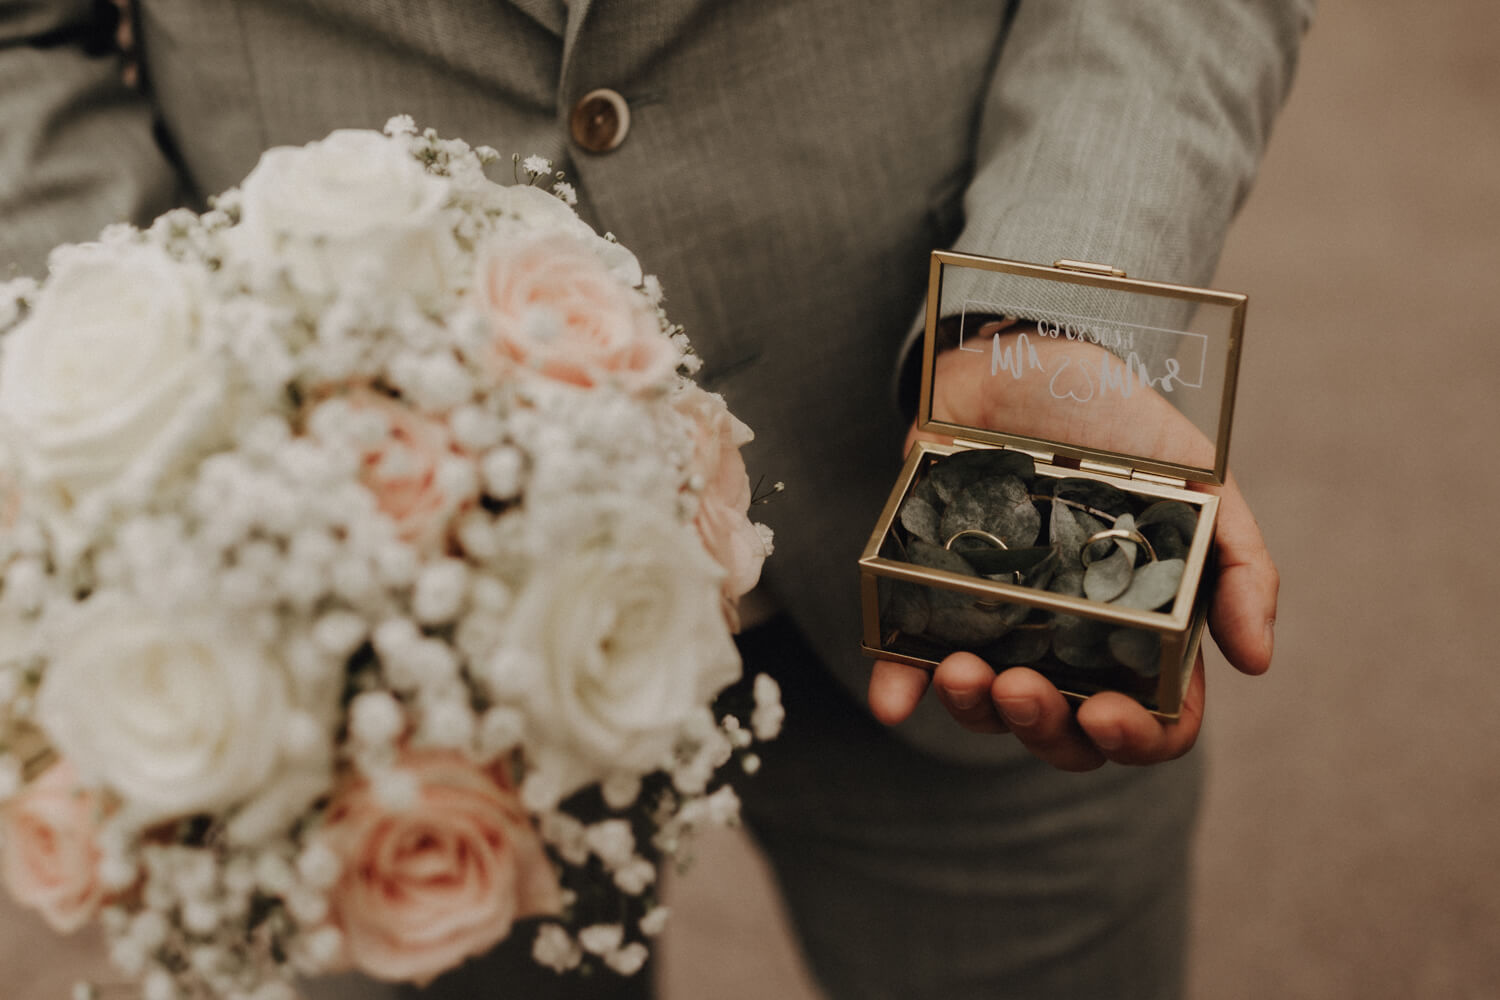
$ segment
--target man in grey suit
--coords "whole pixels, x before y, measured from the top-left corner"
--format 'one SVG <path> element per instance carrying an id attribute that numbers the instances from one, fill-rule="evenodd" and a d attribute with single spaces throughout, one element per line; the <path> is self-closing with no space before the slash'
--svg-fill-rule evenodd
<path id="1" fill-rule="evenodd" d="M 831 997 L 1171 997 L 1180 991 L 1188 845 L 1199 774 L 1191 748 L 1202 712 L 1201 670 L 1182 720 L 1165 725 L 1125 698 L 1098 695 L 1074 711 L 1037 673 L 993 670 L 970 655 L 945 660 L 926 699 L 927 674 L 860 658 L 855 558 L 891 484 L 910 417 L 891 403 L 891 385 L 922 300 L 928 251 L 941 246 L 1046 263 L 1062 257 L 1108 262 L 1138 277 L 1207 284 L 1230 220 L 1244 197 L 1291 76 L 1308 0 L 943 0 L 430 0 L 135 0 L 142 87 L 123 86 L 100 5 L 89 0 L 5 0 L 0 5 L 0 275 L 40 271 L 48 247 L 236 185 L 267 146 L 304 143 L 339 127 L 377 127 L 396 112 L 473 143 L 552 158 L 577 186 L 583 217 L 620 237 L 665 284 L 669 307 L 706 361 L 702 379 L 757 431 L 749 466 L 791 487 L 764 515 L 778 536 L 763 588 L 772 617 L 742 641 L 752 668 L 773 668 L 786 686 L 790 728 L 747 793 L 750 824 L 772 856 L 812 967 Z M 1251 674 L 1269 666 L 1277 578 L 1248 510 L 1233 484 L 1225 490 L 1213 632 L 1231 662 Z M 491 973 L 479 963 L 432 990 L 465 996 Z M 1104 763 L 1166 763 L 1145 770 Z"/>

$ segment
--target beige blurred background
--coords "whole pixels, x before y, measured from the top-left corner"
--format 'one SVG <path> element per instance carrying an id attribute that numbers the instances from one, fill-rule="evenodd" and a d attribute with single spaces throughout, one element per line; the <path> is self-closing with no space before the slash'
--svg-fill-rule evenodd
<path id="1" fill-rule="evenodd" d="M 1283 570 L 1276 667 L 1263 679 L 1240 678 L 1214 653 L 1209 662 L 1208 797 L 1201 828 L 1190 996 L 1198 1000 L 1411 1000 L 1500 998 L 1500 458 L 1500 322 L 1494 314 L 1500 241 L 1500 7 L 1491 0 L 1434 0 L 1420 5 L 1324 0 L 1258 186 L 1233 233 L 1215 284 L 1251 295 L 1233 463 Z M 782 923 L 762 864 L 741 838 L 727 833 L 700 841 L 696 868 L 678 883 L 660 970 L 667 1000 L 813 1000 L 817 997 Z M 35 920 L 0 903 L 0 1000 L 56 1000 L 76 977 L 100 969 L 94 938 L 56 940 Z"/>

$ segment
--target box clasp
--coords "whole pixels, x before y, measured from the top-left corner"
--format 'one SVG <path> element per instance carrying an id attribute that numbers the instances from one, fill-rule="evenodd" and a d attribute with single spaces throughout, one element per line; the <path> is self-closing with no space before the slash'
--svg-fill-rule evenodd
<path id="1" fill-rule="evenodd" d="M 1114 277 L 1126 277 L 1126 272 L 1110 265 L 1067 259 L 1058 259 L 1052 264 L 1055 269 L 1072 271 L 1095 275 Z"/>

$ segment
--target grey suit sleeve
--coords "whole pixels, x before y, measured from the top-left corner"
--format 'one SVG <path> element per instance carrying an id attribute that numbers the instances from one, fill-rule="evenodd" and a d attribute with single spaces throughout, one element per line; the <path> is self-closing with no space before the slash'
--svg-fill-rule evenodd
<path id="1" fill-rule="evenodd" d="M 90 0 L 0 0 L 0 278 L 42 273 L 48 250 L 59 243 L 92 239 L 111 221 L 144 222 L 172 205 L 179 195 L 175 172 L 152 138 L 150 111 L 143 96 L 121 83 L 119 55 L 106 49 L 110 23 L 106 10 Z"/>
<path id="2" fill-rule="evenodd" d="M 1041 263 L 1067 258 L 1114 265 L 1135 277 L 1194 285 L 1209 284 L 1232 217 L 1248 194 L 1273 121 L 1290 87 L 1300 40 L 1310 20 L 1313 0 L 1019 0 L 977 126 L 975 171 L 964 198 L 965 222 L 954 249 Z M 899 390 L 903 400 L 912 397 L 913 347 L 921 335 L 920 326 L 907 342 Z M 955 301 L 968 297 L 960 276 L 952 289 Z"/>
<path id="3" fill-rule="evenodd" d="M 1139 277 L 1191 284 L 1209 283 L 1231 219 L 1247 195 L 1277 111 L 1289 90 L 1300 40 L 1311 16 L 1311 0 L 1020 0 L 997 66 L 978 128 L 976 170 L 965 199 L 966 223 L 956 248 L 1046 263 L 1063 257 L 1109 263 Z"/>

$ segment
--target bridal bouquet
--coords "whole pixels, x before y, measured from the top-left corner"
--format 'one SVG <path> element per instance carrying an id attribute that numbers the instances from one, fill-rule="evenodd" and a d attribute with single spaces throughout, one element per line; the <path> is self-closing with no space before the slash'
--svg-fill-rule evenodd
<path id="1" fill-rule="evenodd" d="M 728 765 L 755 770 L 754 743 L 775 736 L 782 714 L 774 682 L 759 677 L 729 710 L 719 696 L 742 672 L 732 636 L 735 601 L 755 584 L 771 538 L 747 517 L 752 495 L 739 449 L 751 432 L 690 378 L 696 360 L 633 254 L 576 217 L 571 190 L 536 156 L 512 167 L 520 183 L 502 187 L 483 174 L 495 151 L 437 138 L 398 117 L 381 133 L 343 130 L 306 147 L 271 149 L 245 181 L 202 214 L 180 211 L 54 252 L 47 281 L 0 284 L 0 291 L 0 644 L 0 874 L 9 891 L 64 933 L 99 918 L 115 963 L 150 999 L 291 997 L 296 977 L 349 968 L 386 980 L 425 982 L 515 933 L 528 934 L 535 959 L 557 968 L 639 969 L 666 914 L 653 893 L 657 871 L 695 826 L 736 815 Z"/>

